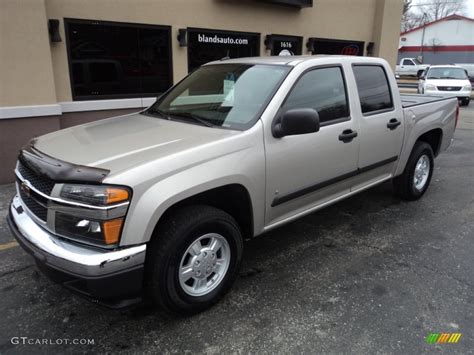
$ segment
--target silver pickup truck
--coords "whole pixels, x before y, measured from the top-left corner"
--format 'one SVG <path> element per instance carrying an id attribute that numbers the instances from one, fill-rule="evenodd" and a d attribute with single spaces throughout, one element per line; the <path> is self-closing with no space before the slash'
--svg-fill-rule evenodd
<path id="1" fill-rule="evenodd" d="M 190 314 L 211 307 L 230 288 L 236 277 L 242 257 L 244 239 L 254 237 L 385 181 L 392 180 L 397 194 L 406 200 L 416 200 L 426 192 L 433 173 L 433 159 L 450 145 L 459 113 L 457 99 L 412 95 L 400 97 L 394 75 L 385 61 L 377 58 L 333 56 L 304 56 L 233 59 L 209 63 L 196 70 L 157 99 L 156 103 L 142 112 L 103 120 L 55 132 L 32 140 L 21 150 L 15 171 L 18 191 L 12 202 L 8 222 L 19 243 L 35 258 L 40 269 L 75 292 L 112 307 L 121 307 L 145 298 L 171 311 Z"/>

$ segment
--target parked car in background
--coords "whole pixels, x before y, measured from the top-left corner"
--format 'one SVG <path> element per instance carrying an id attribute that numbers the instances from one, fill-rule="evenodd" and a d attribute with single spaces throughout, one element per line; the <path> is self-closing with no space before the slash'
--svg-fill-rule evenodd
<path id="1" fill-rule="evenodd" d="M 297 56 L 287 57 L 242 58 L 212 62 L 194 71 L 163 95 L 145 111 L 86 124 L 51 133 L 33 140 L 22 149 L 15 171 L 17 178 L 17 194 L 11 203 L 9 225 L 21 246 L 35 258 L 40 268 L 75 292 L 111 306 L 129 305 L 145 294 L 155 304 L 173 312 L 195 313 L 210 307 L 228 291 L 236 278 L 244 249 L 243 240 L 257 236 L 385 181 L 392 180 L 397 194 L 405 200 L 417 200 L 427 191 L 434 169 L 434 158 L 450 146 L 459 114 L 457 99 L 450 97 L 432 97 L 420 95 L 400 95 L 395 78 L 384 59 L 352 56 Z"/>
<path id="2" fill-rule="evenodd" d="M 466 70 L 470 81 L 473 88 L 474 88 L 474 64 L 464 63 L 456 63 L 455 65 L 459 66 Z"/>
<path id="3" fill-rule="evenodd" d="M 460 100 L 462 105 L 469 105 L 472 87 L 465 69 L 459 66 L 453 65 L 433 65 L 426 69 L 420 77 L 418 89 L 418 93 L 440 96 L 452 96 L 456 97 Z"/>
<path id="4" fill-rule="evenodd" d="M 395 74 L 401 76 L 414 76 L 419 77 L 421 74 L 429 65 L 421 63 L 418 59 L 414 58 L 403 58 L 400 60 L 400 64 L 396 66 Z"/>

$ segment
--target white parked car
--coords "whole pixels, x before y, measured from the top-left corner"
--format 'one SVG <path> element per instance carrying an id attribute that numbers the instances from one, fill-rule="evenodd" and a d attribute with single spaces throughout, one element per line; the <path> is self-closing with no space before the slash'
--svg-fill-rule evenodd
<path id="1" fill-rule="evenodd" d="M 472 87 L 465 69 L 455 65 L 433 65 L 426 69 L 426 70 L 420 77 L 418 89 L 418 93 L 439 96 L 452 96 L 456 97 L 460 100 L 462 105 L 469 105 Z"/>

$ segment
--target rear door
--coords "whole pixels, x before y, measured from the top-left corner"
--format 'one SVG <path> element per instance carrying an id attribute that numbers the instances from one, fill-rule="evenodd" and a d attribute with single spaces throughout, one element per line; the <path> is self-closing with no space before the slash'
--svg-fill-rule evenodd
<path id="1" fill-rule="evenodd" d="M 404 117 L 398 94 L 392 92 L 391 88 L 396 86 L 395 77 L 388 77 L 389 70 L 381 64 L 365 64 L 354 64 L 352 68 L 357 87 L 354 97 L 358 97 L 359 104 L 353 115 L 357 116 L 360 128 L 360 146 L 358 162 L 359 173 L 355 184 L 352 189 L 357 189 L 380 180 L 388 178 L 392 175 L 401 150 L 404 133 Z"/>

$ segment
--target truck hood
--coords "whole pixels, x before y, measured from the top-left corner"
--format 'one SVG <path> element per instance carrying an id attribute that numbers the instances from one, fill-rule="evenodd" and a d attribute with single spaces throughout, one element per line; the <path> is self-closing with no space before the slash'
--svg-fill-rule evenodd
<path id="1" fill-rule="evenodd" d="M 33 144 L 36 149 L 54 158 L 75 164 L 96 167 L 110 170 L 113 173 L 119 171 L 205 144 L 213 142 L 240 133 L 236 131 L 208 127 L 187 123 L 162 119 L 141 114 L 124 115 L 69 128 L 38 137 Z"/>

